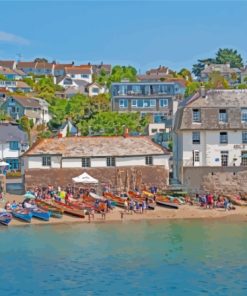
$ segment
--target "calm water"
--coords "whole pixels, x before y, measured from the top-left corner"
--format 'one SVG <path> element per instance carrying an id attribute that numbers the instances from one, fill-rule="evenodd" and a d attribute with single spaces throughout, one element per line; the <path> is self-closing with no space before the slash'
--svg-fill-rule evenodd
<path id="1" fill-rule="evenodd" d="M 247 228 L 246 222 L 230 223 L 216 221 L 212 222 L 200 221 L 168 221 L 166 222 L 145 222 L 114 224 L 46 226 L 37 226 L 0 228 L 0 295 L 109 295 L 247 295 Z"/>

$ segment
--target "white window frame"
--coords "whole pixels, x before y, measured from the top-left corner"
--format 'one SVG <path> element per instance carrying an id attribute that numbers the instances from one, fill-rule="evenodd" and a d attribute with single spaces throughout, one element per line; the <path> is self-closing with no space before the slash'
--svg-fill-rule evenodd
<path id="1" fill-rule="evenodd" d="M 45 167 L 50 167 L 51 165 L 51 156 L 42 156 L 42 166 Z"/>
<path id="2" fill-rule="evenodd" d="M 137 99 L 132 99 L 131 102 L 131 106 L 136 108 L 137 106 L 138 108 L 137 103 Z"/>
<path id="3" fill-rule="evenodd" d="M 145 164 L 148 165 L 153 165 L 153 156 L 149 156 L 151 155 L 145 157 Z"/>
<path id="4" fill-rule="evenodd" d="M 116 165 L 116 161 L 115 157 L 107 157 L 106 160 L 106 166 L 109 167 L 115 167 Z"/>
<path id="5" fill-rule="evenodd" d="M 128 100 L 126 99 L 120 99 L 119 102 L 119 108 L 124 109 L 128 108 Z M 124 102 L 127 101 L 127 106 L 125 106 Z"/>
<path id="6" fill-rule="evenodd" d="M 91 159 L 88 157 L 83 157 L 82 160 L 82 167 L 86 168 L 87 167 L 91 167 Z"/>
<path id="7" fill-rule="evenodd" d="M 160 99 L 159 102 L 159 106 L 162 107 L 168 107 L 168 99 Z"/>
<path id="8" fill-rule="evenodd" d="M 195 123 L 201 123 L 201 110 L 197 108 L 193 109 L 192 110 L 192 122 Z"/>
<path id="9" fill-rule="evenodd" d="M 229 142 L 228 137 L 228 132 L 220 132 L 220 144 L 228 144 L 228 140 Z"/>
<path id="10" fill-rule="evenodd" d="M 247 108 L 242 108 L 241 111 L 241 122 L 247 123 Z"/>

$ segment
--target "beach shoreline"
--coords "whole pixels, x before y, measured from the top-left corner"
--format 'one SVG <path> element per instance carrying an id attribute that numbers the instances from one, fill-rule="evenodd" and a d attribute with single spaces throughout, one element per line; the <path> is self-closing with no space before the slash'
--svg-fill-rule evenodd
<path id="1" fill-rule="evenodd" d="M 89 221 L 88 215 L 85 216 L 85 218 L 80 218 L 64 214 L 62 218 L 50 218 L 50 221 L 44 221 L 34 218 L 33 218 L 31 223 L 26 223 L 16 219 L 14 217 L 8 227 L 19 226 L 41 225 L 80 224 L 78 223 L 89 224 L 112 223 L 147 221 L 166 221 L 173 220 L 171 221 L 180 220 L 216 220 L 218 219 L 228 221 L 247 221 L 247 207 L 242 207 L 236 206 L 235 210 L 226 211 L 223 209 L 207 209 L 199 207 L 196 205 L 193 206 L 189 205 L 183 205 L 176 209 L 170 209 L 156 206 L 155 210 L 147 210 L 144 214 L 138 213 L 124 213 L 123 209 L 116 207 L 111 212 L 107 213 L 105 219 L 102 218 L 101 214 L 95 214 L 95 217 Z M 11 202 L 14 200 L 18 201 L 18 202 L 23 200 L 23 197 L 14 195 L 7 194 L 6 199 Z"/>

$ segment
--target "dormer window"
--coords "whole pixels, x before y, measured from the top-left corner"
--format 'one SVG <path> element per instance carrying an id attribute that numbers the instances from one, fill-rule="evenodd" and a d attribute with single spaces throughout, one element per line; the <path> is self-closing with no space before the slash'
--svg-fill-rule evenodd
<path id="1" fill-rule="evenodd" d="M 193 113 L 192 116 L 192 122 L 195 123 L 200 123 L 201 121 L 201 110 L 199 109 L 193 109 L 192 112 Z"/>

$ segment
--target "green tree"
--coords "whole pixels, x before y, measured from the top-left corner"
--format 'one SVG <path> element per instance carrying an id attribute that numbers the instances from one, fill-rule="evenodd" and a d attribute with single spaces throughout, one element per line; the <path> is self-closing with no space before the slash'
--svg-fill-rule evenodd
<path id="1" fill-rule="evenodd" d="M 200 89 L 201 83 L 197 81 L 191 81 L 193 82 L 188 82 L 185 90 L 185 97 L 188 97 L 192 95 L 198 91 Z"/>
<path id="2" fill-rule="evenodd" d="M 219 49 L 216 54 L 216 63 L 220 64 L 224 64 L 229 63 L 232 68 L 240 68 L 244 66 L 243 64 L 243 60 L 241 56 L 237 51 L 237 50 L 226 48 L 222 49 Z"/>
<path id="3" fill-rule="evenodd" d="M 221 76 L 219 72 L 215 71 L 209 75 L 209 81 L 210 82 L 206 83 L 206 88 L 209 89 L 228 89 L 229 87 L 229 85 L 226 79 L 222 76 Z"/>
<path id="4" fill-rule="evenodd" d="M 206 58 L 208 59 L 199 59 L 197 64 L 194 64 L 192 68 L 192 72 L 196 77 L 200 77 L 201 73 L 202 69 L 203 71 L 205 67 L 205 65 L 210 64 L 211 64 L 215 63 L 215 59 L 211 58 Z"/>
<path id="5" fill-rule="evenodd" d="M 187 81 L 188 81 L 192 82 L 193 78 L 192 80 L 192 75 L 190 71 L 188 69 L 184 68 L 183 68 L 177 73 L 179 78 L 179 76 L 181 77 Z"/>
<path id="6" fill-rule="evenodd" d="M 24 131 L 27 132 L 29 141 L 29 144 L 31 144 L 31 130 L 30 123 L 28 117 L 24 116 L 22 116 L 19 121 L 20 128 Z"/>
<path id="7" fill-rule="evenodd" d="M 0 74 L 0 81 L 9 80 L 2 74 Z"/>

